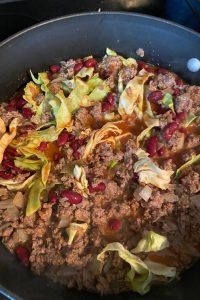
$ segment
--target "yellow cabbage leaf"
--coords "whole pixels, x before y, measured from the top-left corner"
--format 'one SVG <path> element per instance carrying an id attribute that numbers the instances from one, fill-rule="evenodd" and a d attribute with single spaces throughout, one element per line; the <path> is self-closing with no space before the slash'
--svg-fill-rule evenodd
<path id="1" fill-rule="evenodd" d="M 5 151 L 7 147 L 12 141 L 15 137 L 17 133 L 17 127 L 19 122 L 18 118 L 14 118 L 11 122 L 9 126 L 9 133 L 6 132 L 1 136 L 0 141 L 0 163 L 2 162 L 3 158 L 4 151 Z M 2 126 L 2 133 L 4 129 Z"/>
<path id="2" fill-rule="evenodd" d="M 82 191 L 84 196 L 87 197 L 88 189 L 88 180 L 87 180 L 85 171 L 83 167 L 79 166 L 76 164 L 73 170 L 73 176 L 75 177 L 76 181 L 77 188 L 81 190 Z"/>
<path id="3" fill-rule="evenodd" d="M 56 97 L 60 100 L 60 104 L 61 103 L 56 115 L 56 119 L 57 127 L 58 130 L 61 129 L 67 128 L 70 124 L 72 119 L 72 115 L 69 109 L 69 101 L 65 96 L 63 92 L 63 91 L 60 90 L 56 95 Z"/>
<path id="4" fill-rule="evenodd" d="M 16 182 L 12 180 L 8 180 L 0 179 L 0 185 L 6 186 L 8 190 L 11 190 L 16 191 L 21 190 L 28 186 L 33 180 L 35 178 L 36 174 L 33 174 L 33 175 L 29 177 L 23 182 Z"/>
<path id="5" fill-rule="evenodd" d="M 159 119 L 151 119 L 152 121 L 150 125 L 140 133 L 137 137 L 137 146 L 138 148 L 140 143 L 144 138 L 144 137 L 148 135 L 150 133 L 151 129 L 157 126 L 159 126 Z"/>
<path id="6" fill-rule="evenodd" d="M 162 250 L 168 247 L 169 247 L 169 243 L 166 237 L 156 233 L 153 231 L 148 231 L 144 236 L 138 243 L 137 245 L 131 252 L 135 253 L 146 252 L 151 252 L 149 251 L 156 252 Z"/>
<path id="7" fill-rule="evenodd" d="M 134 172 L 138 174 L 139 178 L 139 181 L 146 184 L 151 184 L 159 188 L 164 190 L 167 189 L 171 179 L 171 175 L 173 174 L 173 171 L 169 170 L 163 170 L 161 169 L 149 158 L 147 153 L 141 149 L 139 149 L 136 153 L 138 160 L 134 165 Z"/>
<path id="8" fill-rule="evenodd" d="M 119 104 L 118 111 L 120 115 L 128 114 L 129 115 L 133 113 L 135 110 L 137 117 L 141 119 L 143 114 L 143 105 L 144 89 L 144 85 L 145 83 L 152 74 L 150 73 L 144 72 L 142 69 L 139 74 L 129 81 L 124 90 L 120 96 L 119 100 Z"/>
<path id="9" fill-rule="evenodd" d="M 45 186 L 46 184 L 47 183 L 51 168 L 51 162 L 45 162 L 41 170 L 41 176 L 42 182 Z"/>
<path id="10" fill-rule="evenodd" d="M 26 209 L 26 216 L 29 216 L 36 212 L 36 211 L 40 209 L 41 205 L 40 201 L 40 197 L 42 192 L 45 188 L 41 180 L 42 179 L 36 179 L 30 190 L 28 197 L 28 201 Z"/>
<path id="11" fill-rule="evenodd" d="M 6 127 L 4 122 L 0 117 L 0 139 L 2 136 L 6 131 Z"/>
<path id="12" fill-rule="evenodd" d="M 32 107 L 33 111 L 37 112 L 38 107 L 35 100 L 33 99 L 40 93 L 40 89 L 33 81 L 29 81 L 31 82 L 27 83 L 26 87 L 24 89 L 24 93 L 25 93 L 23 97 Z"/>
<path id="13" fill-rule="evenodd" d="M 68 235 L 68 245 L 71 245 L 72 244 L 75 237 L 78 231 L 80 231 L 84 233 L 84 231 L 85 233 L 88 227 L 88 224 L 86 223 L 78 224 L 80 223 L 70 223 L 68 229 L 67 227 L 66 231 Z"/>
<path id="14" fill-rule="evenodd" d="M 106 141 L 109 142 L 115 143 L 115 137 L 121 134 L 122 132 L 122 130 L 118 128 L 115 124 L 116 123 L 108 122 L 100 129 L 96 130 L 93 131 L 89 140 L 85 148 L 82 158 L 84 159 L 88 158 L 87 157 L 99 143 L 106 142 Z"/>

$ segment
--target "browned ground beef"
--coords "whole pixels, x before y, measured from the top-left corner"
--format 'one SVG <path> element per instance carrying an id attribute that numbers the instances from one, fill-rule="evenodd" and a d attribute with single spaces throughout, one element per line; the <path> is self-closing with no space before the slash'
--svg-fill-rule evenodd
<path id="1" fill-rule="evenodd" d="M 120 98 L 118 87 L 119 73 L 124 87 L 136 76 L 141 76 L 136 65 L 124 65 L 120 56 L 106 56 L 97 63 L 90 58 L 61 62 L 61 66 L 47 73 L 50 82 L 46 84 L 51 96 L 46 96 L 37 84 L 40 92 L 28 103 L 19 106 L 20 96 L 13 97 L 8 105 L 4 103 L 0 105 L 0 116 L 8 130 L 10 122 L 17 117 L 20 121 L 16 135 L 5 151 L 0 167 L 0 235 L 5 246 L 36 274 L 43 274 L 55 281 L 70 287 L 74 287 L 104 294 L 117 293 L 131 289 L 123 279 L 131 267 L 114 252 L 106 254 L 104 267 L 100 267 L 97 256 L 108 243 L 120 242 L 130 252 L 147 231 L 153 231 L 167 238 L 170 246 L 160 251 L 137 254 L 142 260 L 146 258 L 181 271 L 188 267 L 200 257 L 200 176 L 199 159 L 193 164 L 189 164 L 177 175 L 177 169 L 200 153 L 198 119 L 194 120 L 189 126 L 185 128 L 185 122 L 190 112 L 198 117 L 200 112 L 199 103 L 200 87 L 177 83 L 178 76 L 169 71 L 161 72 L 152 66 L 144 65 L 146 69 L 151 68 L 151 79 L 144 84 L 149 92 L 162 91 L 163 95 L 171 92 L 175 111 L 158 102 L 147 100 L 159 121 L 159 125 L 151 130 L 138 145 L 136 139 L 140 132 L 147 127 L 143 119 L 139 120 L 133 110 L 129 116 L 119 114 L 118 109 Z M 94 71 L 102 80 L 99 90 L 103 89 L 102 82 L 111 89 L 101 101 L 92 98 L 87 105 L 81 104 L 74 110 L 70 107 L 77 98 L 70 98 L 73 87 L 65 87 L 84 66 L 94 67 Z M 57 97 L 61 90 L 64 94 L 63 103 L 67 103 L 73 121 L 62 128 L 54 140 L 52 131 L 40 144 L 31 144 L 31 156 L 21 150 L 24 142 L 36 134 L 35 127 L 40 132 L 54 126 L 58 120 L 54 118 L 58 110 L 52 110 L 51 99 L 60 103 Z M 173 171 L 166 189 L 159 188 L 156 184 L 143 182 L 133 167 L 138 160 L 137 151 L 139 147 L 148 152 L 151 162 L 164 171 Z M 21 183 L 34 174 L 39 178 L 44 161 L 41 156 L 51 163 L 50 173 L 38 200 L 41 205 L 35 209 L 36 198 L 32 199 L 31 214 L 27 213 L 27 205 L 30 201 L 31 185 L 17 189 L 12 189 L 2 180 L 10 180 Z M 122 123 L 113 123 L 122 130 L 121 134 L 132 133 L 118 138 L 110 132 L 105 140 L 96 144 L 85 158 L 82 158 L 86 150 L 92 134 L 99 131 L 108 121 L 115 122 L 123 119 Z M 88 184 L 85 191 L 76 180 L 73 172 L 75 165 L 82 166 Z M 67 229 L 74 223 L 87 224 L 87 230 L 79 229 L 70 245 Z M 25 153 L 26 159 L 39 160 L 39 167 L 32 169 L 22 166 L 16 166 L 16 160 L 24 158 Z M 41 115 L 37 114 L 33 102 L 39 105 L 47 100 Z M 80 201 L 70 202 L 70 196 L 64 196 L 64 192 L 75 193 Z M 146 186 L 151 190 L 147 200 L 141 195 Z M 82 84 L 88 84 L 88 75 L 82 80 Z M 81 94 L 81 101 L 87 97 Z M 114 136 L 115 142 L 110 140 Z M 142 113 L 145 115 L 145 106 Z"/>

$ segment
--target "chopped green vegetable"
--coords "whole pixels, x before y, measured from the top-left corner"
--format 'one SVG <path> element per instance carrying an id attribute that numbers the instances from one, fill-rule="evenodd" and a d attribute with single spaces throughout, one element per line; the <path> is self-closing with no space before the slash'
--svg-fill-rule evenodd
<path id="1" fill-rule="evenodd" d="M 162 100 L 161 101 L 161 102 L 163 106 L 168 108 L 168 107 L 174 112 L 175 112 L 174 107 L 173 98 L 171 94 L 169 93 L 165 93 L 165 94 Z"/>
<path id="2" fill-rule="evenodd" d="M 16 167 L 26 170 L 35 171 L 40 169 L 42 165 L 42 161 L 40 160 L 34 160 L 25 158 L 17 157 L 14 162 L 16 166 Z"/>
<path id="3" fill-rule="evenodd" d="M 118 162 L 113 160 L 111 162 L 110 160 L 109 167 L 111 169 L 115 168 L 118 164 Z"/>
<path id="4" fill-rule="evenodd" d="M 157 126 L 159 126 L 159 119 L 151 119 L 152 123 L 137 136 L 137 147 L 139 147 L 139 143 L 144 139 L 144 137 L 149 135 L 152 129 L 153 128 Z"/>
<path id="5" fill-rule="evenodd" d="M 187 127 L 194 121 L 199 117 L 193 114 L 194 113 L 189 113 L 188 117 L 187 118 L 184 123 L 184 127 Z"/>
<path id="6" fill-rule="evenodd" d="M 86 223 L 78 224 L 80 223 L 70 223 L 68 228 L 66 229 L 68 236 L 68 245 L 71 245 L 72 244 L 75 237 L 78 231 L 80 230 L 84 232 L 87 230 L 88 226 L 88 224 Z"/>
<path id="7" fill-rule="evenodd" d="M 145 252 L 149 252 L 151 251 L 156 252 L 166 248 L 169 247 L 169 243 L 166 237 L 163 236 L 158 234 L 153 231 L 148 231 L 145 235 L 138 243 L 136 247 L 130 252 L 136 253 Z"/>
<path id="8" fill-rule="evenodd" d="M 117 251 L 119 255 L 119 257 L 129 264 L 131 268 L 130 269 L 127 273 L 125 279 L 125 280 L 131 289 L 132 290 L 137 292 L 141 294 L 144 294 L 148 292 L 150 288 L 150 284 L 152 280 L 152 276 L 150 271 L 146 264 L 138 257 L 135 255 L 131 253 L 126 249 L 123 246 L 123 245 L 117 242 L 116 242 L 108 244 L 99 254 L 98 253 L 97 260 L 102 262 L 103 264 L 104 262 L 104 257 L 106 252 L 111 251 Z"/>
<path id="9" fill-rule="evenodd" d="M 45 188 L 41 180 L 42 179 L 36 179 L 30 190 L 28 197 L 28 201 L 26 209 L 26 216 L 29 216 L 36 212 L 36 211 L 40 209 L 41 205 L 40 201 L 40 197 L 42 192 Z"/>
<path id="10" fill-rule="evenodd" d="M 174 267 L 170 267 L 156 262 L 152 261 L 149 259 L 145 259 L 145 261 L 144 261 L 153 274 L 159 276 L 163 276 L 169 278 L 175 278 L 177 273 L 176 268 Z"/>
<path id="11" fill-rule="evenodd" d="M 191 159 L 184 164 L 179 168 L 177 170 L 175 174 L 175 178 L 179 178 L 182 172 L 183 171 L 188 167 L 192 165 L 193 164 L 200 162 L 200 154 L 196 155 L 193 155 Z"/>
<path id="12" fill-rule="evenodd" d="M 36 174 L 33 174 L 33 175 L 29 177 L 23 182 L 16 182 L 12 180 L 8 180 L 0 179 L 0 185 L 6 186 L 8 190 L 11 190 L 16 191 L 21 190 L 28 186 L 29 186 L 30 182 L 31 184 L 34 178 L 35 178 Z"/>

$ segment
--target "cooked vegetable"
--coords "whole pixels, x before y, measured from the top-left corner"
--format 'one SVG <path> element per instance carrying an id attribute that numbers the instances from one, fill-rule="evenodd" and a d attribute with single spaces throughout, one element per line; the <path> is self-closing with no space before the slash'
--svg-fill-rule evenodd
<path id="1" fill-rule="evenodd" d="M 134 164 L 134 172 L 138 174 L 140 183 L 141 182 L 147 184 L 151 184 L 159 188 L 164 190 L 168 188 L 171 178 L 172 173 L 173 175 L 173 171 L 169 170 L 163 170 L 158 167 L 148 156 L 148 154 L 144 151 L 140 149 L 136 152 L 136 154 L 139 160 Z"/>
<path id="2" fill-rule="evenodd" d="M 174 107 L 173 98 L 171 94 L 169 93 L 165 93 L 165 94 L 162 100 L 161 101 L 162 105 L 165 107 L 169 108 L 174 112 L 175 112 Z"/>
<path id="3" fill-rule="evenodd" d="M 36 211 L 40 209 L 41 205 L 40 200 L 41 194 L 42 192 L 45 188 L 41 180 L 42 179 L 36 179 L 33 184 L 30 190 L 28 197 L 28 201 L 26 209 L 26 216 L 29 216 L 36 212 Z"/>
<path id="4" fill-rule="evenodd" d="M 170 267 L 153 261 L 149 259 L 145 259 L 145 261 L 144 261 L 153 274 L 160 276 L 163 276 L 167 278 L 175 278 L 177 273 L 177 271 L 175 267 Z"/>
<path id="5" fill-rule="evenodd" d="M 159 119 L 152 119 L 152 121 L 151 125 L 150 125 L 140 133 L 137 137 L 137 147 L 139 147 L 139 143 L 143 140 L 145 136 L 148 136 L 149 132 L 150 134 L 151 129 L 157 126 L 159 126 Z"/>
<path id="6" fill-rule="evenodd" d="M 138 243 L 137 246 L 130 252 L 136 253 L 145 252 L 149 252 L 151 251 L 156 252 L 164 249 L 168 247 L 169 247 L 169 243 L 166 237 L 163 236 L 158 234 L 153 231 L 148 231 L 144 236 Z"/>
<path id="7" fill-rule="evenodd" d="M 79 166 L 76 164 L 73 170 L 73 174 L 76 180 L 76 184 L 79 190 L 80 189 L 83 193 L 86 198 L 87 197 L 88 189 L 88 181 L 86 177 L 86 174 L 84 168 Z"/>
<path id="8" fill-rule="evenodd" d="M 35 82 L 30 81 L 26 86 L 24 90 L 25 93 L 23 97 L 26 101 L 30 104 L 33 111 L 37 111 L 38 107 L 38 105 L 36 103 L 35 98 L 38 94 L 39 96 L 40 91 L 39 87 L 35 84 L 33 83 Z"/>
<path id="9" fill-rule="evenodd" d="M 68 236 L 68 245 L 71 245 L 73 242 L 76 235 L 79 231 L 84 233 L 87 229 L 88 228 L 88 224 L 86 223 L 78 224 L 80 223 L 70 223 L 68 228 L 66 229 Z"/>
<path id="10" fill-rule="evenodd" d="M 29 186 L 30 182 L 31 184 L 34 178 L 35 178 L 36 174 L 34 174 L 29 177 L 23 182 L 16 182 L 13 180 L 9 180 L 1 179 L 0 177 L 0 185 L 6 186 L 8 190 L 12 190 L 16 191 L 21 190 L 28 186 Z"/>
<path id="11" fill-rule="evenodd" d="M 129 115 L 133 113 L 135 111 L 136 114 L 139 119 L 143 118 L 142 117 L 143 106 L 144 86 L 145 83 L 152 74 L 150 73 L 141 72 L 131 80 L 129 81 L 121 95 L 119 99 L 119 104 L 118 111 L 120 115 L 128 114 Z"/>
<path id="12" fill-rule="evenodd" d="M 4 151 L 5 151 L 7 147 L 12 141 L 15 137 L 17 132 L 17 127 L 19 122 L 18 118 L 14 118 L 11 122 L 9 126 L 9 133 L 6 132 L 1 136 L 0 141 L 0 163 L 2 162 L 3 158 Z M 2 133 L 4 130 L 4 126 L 6 125 L 3 125 L 2 128 Z"/>
<path id="13" fill-rule="evenodd" d="M 116 243 L 112 243 L 108 244 L 98 255 L 96 259 L 104 263 L 104 261 L 105 253 L 109 251 L 117 251 L 119 255 L 119 257 L 129 264 L 131 268 L 130 269 L 126 275 L 125 282 L 127 283 L 131 290 L 135 291 L 141 294 L 144 294 L 148 292 L 150 288 L 150 285 L 152 280 L 152 276 L 146 264 L 138 257 L 131 253 L 126 249 L 125 249 L 121 243 L 115 242 Z"/>
<path id="14" fill-rule="evenodd" d="M 177 170 L 175 174 L 175 178 L 176 178 L 180 177 L 181 173 L 188 167 L 194 164 L 199 162 L 200 160 L 200 154 L 196 155 L 193 155 L 191 159 L 184 164 L 179 168 Z"/>
<path id="15" fill-rule="evenodd" d="M 199 117 L 193 114 L 194 113 L 189 113 L 189 114 L 186 119 L 184 123 L 184 126 L 187 127 Z"/>

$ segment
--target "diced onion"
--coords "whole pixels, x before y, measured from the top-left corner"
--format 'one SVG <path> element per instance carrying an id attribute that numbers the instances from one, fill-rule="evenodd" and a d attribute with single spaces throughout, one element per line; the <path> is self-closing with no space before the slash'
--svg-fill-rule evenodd
<path id="1" fill-rule="evenodd" d="M 152 194 L 152 190 L 147 184 L 140 192 L 139 194 L 142 199 L 147 202 L 150 198 Z"/>

